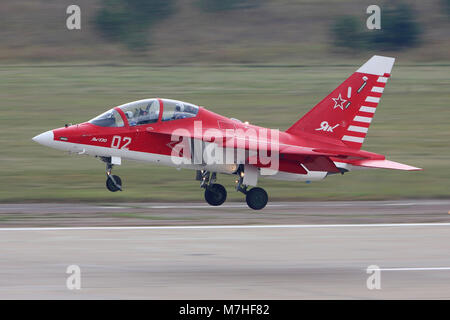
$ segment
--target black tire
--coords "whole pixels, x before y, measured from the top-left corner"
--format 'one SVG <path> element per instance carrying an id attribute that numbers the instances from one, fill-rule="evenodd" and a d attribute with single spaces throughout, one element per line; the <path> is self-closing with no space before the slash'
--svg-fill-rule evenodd
<path id="1" fill-rule="evenodd" d="M 264 189 L 257 187 L 255 187 L 248 191 L 246 195 L 246 201 L 248 205 L 251 209 L 258 210 L 259 210 L 263 209 L 266 205 L 268 201 L 268 197 L 267 193 Z"/>
<path id="2" fill-rule="evenodd" d="M 121 190 L 121 189 L 116 186 L 112 180 L 111 177 L 108 177 L 106 181 L 106 186 L 109 191 L 114 192 Z M 122 183 L 120 177 L 116 175 L 112 175 L 112 179 L 113 177 L 117 185 L 121 187 L 122 185 Z"/>
<path id="3" fill-rule="evenodd" d="M 213 206 L 218 206 L 223 204 L 226 200 L 227 196 L 227 192 L 224 186 L 223 186 L 219 184 L 212 184 L 212 185 L 206 188 L 204 193 L 205 199 L 207 203 Z"/>

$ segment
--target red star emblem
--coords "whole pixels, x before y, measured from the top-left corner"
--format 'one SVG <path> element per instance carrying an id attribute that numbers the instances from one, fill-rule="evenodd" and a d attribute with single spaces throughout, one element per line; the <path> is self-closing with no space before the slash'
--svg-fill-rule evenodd
<path id="1" fill-rule="evenodd" d="M 335 106 L 334 104 L 334 109 L 336 109 L 338 107 L 342 109 L 343 110 L 344 110 L 344 106 L 342 105 L 348 100 L 342 99 L 341 94 L 338 94 L 340 95 L 336 98 L 331 98 L 334 100 Z"/>

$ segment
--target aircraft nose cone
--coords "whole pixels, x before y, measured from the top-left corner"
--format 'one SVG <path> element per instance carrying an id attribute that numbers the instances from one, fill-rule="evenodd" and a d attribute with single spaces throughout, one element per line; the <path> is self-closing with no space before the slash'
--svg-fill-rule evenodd
<path id="1" fill-rule="evenodd" d="M 53 131 L 50 130 L 50 131 L 45 132 L 38 135 L 32 138 L 32 140 L 38 143 L 47 146 L 51 146 L 49 145 L 53 142 L 54 136 Z"/>

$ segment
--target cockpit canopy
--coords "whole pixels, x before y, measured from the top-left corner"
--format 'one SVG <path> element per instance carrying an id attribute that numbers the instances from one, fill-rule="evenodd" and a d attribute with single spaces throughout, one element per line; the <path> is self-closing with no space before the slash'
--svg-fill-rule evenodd
<path id="1" fill-rule="evenodd" d="M 167 121 L 180 119 L 191 118 L 196 116 L 198 112 L 198 107 L 194 105 L 188 103 L 175 100 L 166 99 L 162 99 L 164 108 L 162 117 L 162 121 Z"/>
<path id="2" fill-rule="evenodd" d="M 146 99 L 128 103 L 117 107 L 122 111 L 126 118 L 129 126 L 138 126 L 157 122 L 160 118 L 160 112 L 162 107 L 162 112 L 161 121 L 166 121 L 189 118 L 195 117 L 198 112 L 198 107 L 188 103 L 175 100 L 165 99 Z M 92 124 L 104 127 L 124 127 L 124 120 L 119 112 L 115 108 L 104 113 L 89 121 Z M 160 105 L 160 101 L 162 101 L 162 106 Z"/>
<path id="3" fill-rule="evenodd" d="M 159 117 L 160 109 L 160 104 L 158 99 L 148 99 L 144 100 L 141 100 L 125 104 L 117 107 L 121 109 L 127 118 L 129 125 L 132 126 L 148 124 L 157 122 Z"/>

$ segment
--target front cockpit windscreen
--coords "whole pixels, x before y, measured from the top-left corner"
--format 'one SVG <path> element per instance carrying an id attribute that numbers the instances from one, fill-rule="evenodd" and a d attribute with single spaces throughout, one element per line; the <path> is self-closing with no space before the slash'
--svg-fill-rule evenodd
<path id="1" fill-rule="evenodd" d="M 119 107 L 124 113 L 128 120 L 129 126 L 143 125 L 157 122 L 159 117 L 160 107 L 159 101 L 156 99 L 147 99 L 133 102 L 123 105 Z"/>
<path id="2" fill-rule="evenodd" d="M 123 127 L 124 125 L 123 119 L 117 111 L 113 109 L 111 109 L 89 121 L 89 123 L 99 126 L 104 127 Z"/>

